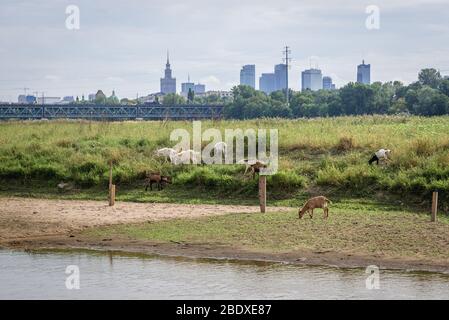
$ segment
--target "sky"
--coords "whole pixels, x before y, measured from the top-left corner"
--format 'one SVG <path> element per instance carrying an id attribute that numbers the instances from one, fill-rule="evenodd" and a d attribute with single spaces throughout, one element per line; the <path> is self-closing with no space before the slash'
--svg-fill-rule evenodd
<path id="1" fill-rule="evenodd" d="M 449 75 L 449 0 L 316 0 L 310 1 L 288 0 L 212 0 L 129 0 L 125 1 L 105 0 L 35 0 L 31 1 L 13 0 L 0 0 L 0 101 L 17 101 L 17 95 L 25 93 L 44 92 L 45 96 L 76 96 L 87 95 L 101 89 L 109 96 L 114 89 L 119 98 L 140 96 L 160 91 L 160 79 L 163 75 L 168 49 L 173 73 L 177 80 L 178 91 L 189 75 L 192 81 L 205 84 L 207 90 L 228 90 L 239 83 L 239 74 L 242 64 L 256 64 L 256 84 L 261 73 L 272 72 L 275 64 L 282 63 L 282 48 L 287 45 L 291 48 L 290 88 L 300 90 L 300 73 L 311 66 L 320 68 L 324 75 L 331 76 L 338 88 L 356 79 L 356 69 L 363 59 L 371 65 L 371 81 L 401 81 L 408 83 L 415 81 L 419 70 L 426 67 L 438 68 L 442 74 Z M 79 8 L 79 29 L 66 28 L 66 20 L 73 21 L 65 9 L 72 4 Z M 366 21 L 371 19 L 372 11 L 367 13 L 367 7 L 375 5 L 379 10 L 379 28 L 367 28 Z"/>

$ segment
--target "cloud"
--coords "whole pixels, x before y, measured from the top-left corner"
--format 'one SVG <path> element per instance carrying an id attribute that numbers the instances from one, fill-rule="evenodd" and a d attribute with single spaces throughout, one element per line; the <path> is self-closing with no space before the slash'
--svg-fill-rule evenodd
<path id="1" fill-rule="evenodd" d="M 62 78 L 60 76 L 54 75 L 45 75 L 44 79 L 46 80 L 53 81 L 58 81 Z"/>
<path id="2" fill-rule="evenodd" d="M 109 82 L 123 82 L 124 80 L 123 78 L 115 76 L 109 76 L 111 77 L 107 77 L 105 80 Z"/>
<path id="3" fill-rule="evenodd" d="M 159 91 L 159 79 L 163 76 L 166 49 L 170 49 L 170 62 L 180 90 L 180 83 L 186 81 L 188 73 L 195 82 L 199 80 L 212 90 L 228 89 L 239 82 L 239 72 L 242 64 L 256 64 L 256 81 L 262 72 L 272 72 L 274 65 L 282 62 L 282 47 L 289 45 L 292 51 L 291 87 L 296 90 L 300 88 L 300 72 L 309 67 L 309 57 L 320 57 L 316 60 L 324 75 L 331 75 L 339 86 L 356 78 L 356 67 L 363 58 L 372 65 L 372 79 L 384 81 L 399 78 L 407 82 L 415 81 L 420 68 L 433 66 L 449 70 L 449 44 L 447 38 L 449 15 L 448 0 L 378 0 L 374 3 L 370 0 L 316 0 L 312 1 L 290 0 L 265 1 L 255 0 L 228 0 L 224 1 L 194 0 L 188 3 L 182 0 L 162 1 L 76 0 L 80 9 L 81 29 L 75 32 L 65 29 L 65 9 L 68 1 L 41 0 L 37 2 L 2 0 L 0 15 L 1 24 L 0 33 L 0 100 L 21 93 L 11 88 L 27 87 L 60 96 L 94 92 L 99 88 L 109 92 L 115 87 L 123 96 L 134 97 L 138 91 L 140 95 Z M 365 7 L 371 4 L 379 5 L 381 12 L 381 29 L 371 32 L 365 28 Z"/>
<path id="4" fill-rule="evenodd" d="M 217 77 L 213 75 L 209 75 L 209 76 L 201 78 L 200 81 L 202 83 L 206 85 L 206 87 L 212 89 L 212 90 L 220 88 L 221 82 Z"/>

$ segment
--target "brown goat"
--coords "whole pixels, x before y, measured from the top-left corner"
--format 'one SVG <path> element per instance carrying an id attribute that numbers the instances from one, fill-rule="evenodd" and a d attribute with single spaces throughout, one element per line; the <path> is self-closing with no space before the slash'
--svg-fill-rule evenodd
<path id="1" fill-rule="evenodd" d="M 328 214 L 329 210 L 328 205 L 333 202 L 330 201 L 330 200 L 323 196 L 319 196 L 312 198 L 307 201 L 302 208 L 300 208 L 298 212 L 299 218 L 300 220 L 306 212 L 309 211 L 310 218 L 313 218 L 313 210 L 316 208 L 323 208 L 324 218 L 328 218 Z"/>
<path id="2" fill-rule="evenodd" d="M 171 177 L 169 176 L 164 176 L 159 173 L 152 173 L 148 174 L 145 180 L 146 184 L 145 187 L 145 191 L 147 191 L 148 187 L 149 185 L 151 191 L 153 183 L 156 183 L 158 187 L 158 190 L 162 190 L 164 185 L 167 184 L 171 184 L 172 182 Z"/>
<path id="3" fill-rule="evenodd" d="M 249 164 L 246 160 L 246 167 L 247 165 L 244 175 L 245 175 L 249 168 L 251 170 L 253 179 L 255 178 L 256 173 L 259 174 L 261 168 L 267 168 L 267 164 L 264 163 L 260 161 L 256 161 L 255 163 L 251 164 Z"/>

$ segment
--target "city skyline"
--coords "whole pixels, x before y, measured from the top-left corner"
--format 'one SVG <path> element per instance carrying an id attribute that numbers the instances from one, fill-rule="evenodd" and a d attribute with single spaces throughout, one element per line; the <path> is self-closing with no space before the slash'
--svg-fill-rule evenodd
<path id="1" fill-rule="evenodd" d="M 299 91 L 301 72 L 310 67 L 311 61 L 332 78 L 337 87 L 356 81 L 354 68 L 364 59 L 376 67 L 371 74 L 372 82 L 400 80 L 407 84 L 415 80 L 420 69 L 430 67 L 440 69 L 443 75 L 449 74 L 448 18 L 447 1 L 435 0 L 426 1 L 414 0 L 403 3 L 399 1 L 378 1 L 381 21 L 379 30 L 370 30 L 365 27 L 367 1 L 350 1 L 322 4 L 321 1 L 280 1 L 268 4 L 249 1 L 244 3 L 229 1 L 213 4 L 206 1 L 195 1 L 194 7 L 177 0 L 169 3 L 136 1 L 133 6 L 113 1 L 100 1 L 93 3 L 83 0 L 76 2 L 80 9 L 80 30 L 65 29 L 65 8 L 71 2 L 61 1 L 56 4 L 47 0 L 36 3 L 28 1 L 2 1 L 0 13 L 2 46 L 0 50 L 0 101 L 15 101 L 24 87 L 30 88 L 28 93 L 44 91 L 47 96 L 88 95 L 100 87 L 107 93 L 114 89 L 120 97 L 133 97 L 159 91 L 159 80 L 162 74 L 166 47 L 170 50 L 172 67 L 179 79 L 188 73 L 211 90 L 228 90 L 239 83 L 239 69 L 246 64 L 255 64 L 257 68 L 256 80 L 263 73 L 271 72 L 273 65 L 282 63 L 282 47 L 287 43 L 292 49 L 292 67 L 289 71 L 289 87 Z M 194 30 L 189 37 L 185 37 L 184 29 Z"/>

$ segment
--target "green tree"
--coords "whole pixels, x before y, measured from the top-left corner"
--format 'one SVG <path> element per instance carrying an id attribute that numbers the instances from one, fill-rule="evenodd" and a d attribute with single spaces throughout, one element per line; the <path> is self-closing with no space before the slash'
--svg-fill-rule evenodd
<path id="1" fill-rule="evenodd" d="M 192 103 L 194 100 L 195 95 L 193 90 L 190 88 L 189 87 L 188 96 L 187 94 L 187 99 L 189 103 Z"/>
<path id="2" fill-rule="evenodd" d="M 422 69 L 418 75 L 418 79 L 420 84 L 422 85 L 426 85 L 434 89 L 438 87 L 442 79 L 439 71 L 433 68 L 429 68 L 425 69 Z"/>
<path id="3" fill-rule="evenodd" d="M 251 87 L 252 86 L 244 85 L 233 86 L 232 91 L 234 100 L 237 98 L 249 99 L 250 98 L 257 95 L 258 91 Z"/>
<path id="4" fill-rule="evenodd" d="M 294 117 L 302 117 L 306 116 L 305 111 L 305 107 L 303 106 L 307 105 L 312 104 L 314 100 L 313 93 L 309 90 L 305 90 L 307 91 L 298 92 L 294 93 L 291 98 L 290 103 L 290 107 L 292 111 L 292 113 Z"/>
<path id="5" fill-rule="evenodd" d="M 281 91 L 275 91 L 271 93 L 269 95 L 271 99 L 277 101 L 286 103 L 285 102 L 285 92 Z"/>
<path id="6" fill-rule="evenodd" d="M 243 110 L 243 119 L 249 119 L 262 117 L 269 116 L 269 110 L 271 106 L 269 98 L 265 95 L 264 96 L 260 95 L 257 95 L 252 97 L 248 99 L 244 105 Z"/>
<path id="7" fill-rule="evenodd" d="M 397 114 L 407 112 L 409 111 L 406 103 L 405 98 L 402 97 L 393 102 L 388 111 L 389 114 Z"/>
<path id="8" fill-rule="evenodd" d="M 114 95 L 110 96 L 110 97 L 106 99 L 106 103 L 109 104 L 113 105 L 120 104 L 120 100 Z"/>
<path id="9" fill-rule="evenodd" d="M 428 86 L 423 86 L 417 93 L 417 100 L 413 107 L 415 113 L 417 114 L 429 116 L 446 114 L 448 111 L 449 101 L 449 97 L 439 92 L 439 91 Z"/>
<path id="10" fill-rule="evenodd" d="M 350 83 L 345 86 L 339 90 L 340 94 L 340 97 L 344 112 L 344 114 L 349 115 L 359 115 L 373 113 L 372 107 L 374 100 L 374 92 L 373 88 L 369 85 L 364 84 L 360 83 Z"/>
<path id="11" fill-rule="evenodd" d="M 162 104 L 165 105 L 175 105 L 184 104 L 186 103 L 186 99 L 183 97 L 175 93 L 172 93 L 165 95 L 163 98 Z"/>
<path id="12" fill-rule="evenodd" d="M 449 79 L 445 79 L 441 81 L 439 87 L 439 91 L 447 96 L 449 96 Z"/>
<path id="13" fill-rule="evenodd" d="M 368 113 L 373 114 L 384 114 L 388 112 L 393 102 L 396 90 L 395 85 L 391 82 L 382 83 L 380 82 L 374 82 L 371 86 L 374 92 L 373 98 L 373 102 L 369 111 L 368 109 Z"/>

